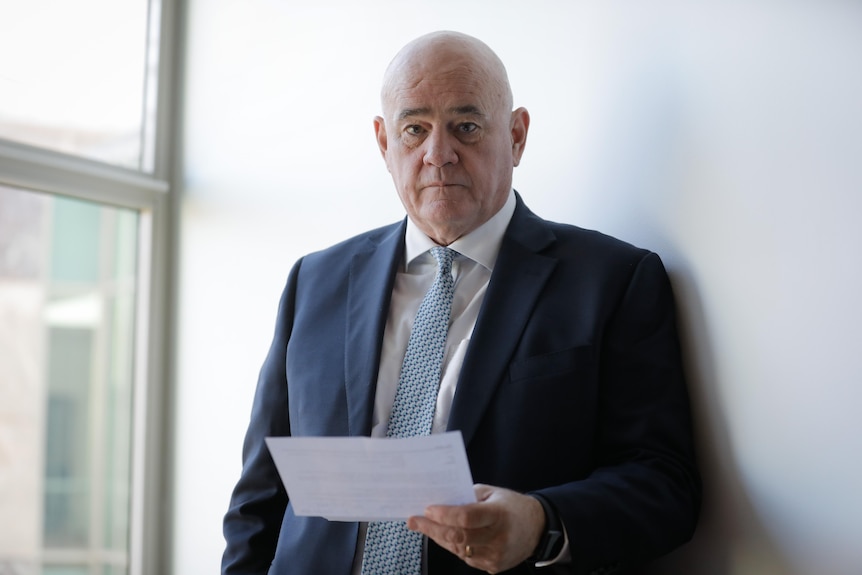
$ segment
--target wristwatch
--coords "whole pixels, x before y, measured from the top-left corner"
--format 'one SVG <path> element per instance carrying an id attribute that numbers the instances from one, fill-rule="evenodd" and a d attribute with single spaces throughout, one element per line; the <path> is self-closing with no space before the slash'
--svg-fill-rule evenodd
<path id="1" fill-rule="evenodd" d="M 531 556 L 526 560 L 532 564 L 549 561 L 557 557 L 562 549 L 565 540 L 562 523 L 556 511 L 551 503 L 542 495 L 535 493 L 530 493 L 529 495 L 539 501 L 543 508 L 545 516 L 545 529 L 536 548 Z"/>

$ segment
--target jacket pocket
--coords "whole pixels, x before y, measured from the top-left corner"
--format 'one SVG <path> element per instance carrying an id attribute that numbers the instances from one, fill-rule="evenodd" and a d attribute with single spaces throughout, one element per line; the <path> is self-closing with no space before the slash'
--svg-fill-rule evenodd
<path id="1" fill-rule="evenodd" d="M 511 382 L 516 383 L 547 378 L 555 378 L 561 375 L 579 371 L 588 371 L 592 369 L 594 363 L 592 346 L 585 345 L 536 356 L 513 362 L 510 366 L 509 373 Z"/>

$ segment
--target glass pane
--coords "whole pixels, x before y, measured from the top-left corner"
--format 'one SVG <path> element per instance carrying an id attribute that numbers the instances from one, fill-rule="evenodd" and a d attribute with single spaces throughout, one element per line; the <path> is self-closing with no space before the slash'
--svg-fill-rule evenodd
<path id="1" fill-rule="evenodd" d="M 128 572 L 132 391 L 137 256 L 138 214 L 134 211 L 0 187 L 0 573 L 84 574 Z"/>
<path id="2" fill-rule="evenodd" d="M 4 0 L 0 5 L 0 20 L 3 24 L 0 36 L 0 137 L 136 169 L 142 169 L 142 137 L 144 130 L 145 89 L 147 80 L 148 0 L 78 0 L 74 2 L 59 0 Z"/>
<path id="3" fill-rule="evenodd" d="M 44 575 L 90 575 L 90 571 L 87 568 L 79 567 L 52 566 L 50 567 L 45 567 L 40 574 Z"/>

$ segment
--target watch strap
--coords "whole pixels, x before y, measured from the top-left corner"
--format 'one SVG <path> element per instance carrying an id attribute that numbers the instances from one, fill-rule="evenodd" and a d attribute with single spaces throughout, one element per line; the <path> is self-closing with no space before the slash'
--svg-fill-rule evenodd
<path id="1" fill-rule="evenodd" d="M 565 540 L 562 523 L 556 510 L 548 499 L 537 493 L 529 493 L 530 496 L 534 498 L 542 505 L 545 516 L 545 527 L 537 547 L 527 561 L 534 564 L 549 561 L 557 557 L 562 549 Z"/>

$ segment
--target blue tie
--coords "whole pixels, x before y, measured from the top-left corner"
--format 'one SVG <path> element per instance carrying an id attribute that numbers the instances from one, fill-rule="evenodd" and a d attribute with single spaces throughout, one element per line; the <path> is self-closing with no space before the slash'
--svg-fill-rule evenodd
<path id="1" fill-rule="evenodd" d="M 451 274 L 451 264 L 457 252 L 445 247 L 433 247 L 430 251 L 439 264 L 434 282 L 421 303 L 414 322 L 403 362 L 397 390 L 387 428 L 387 437 L 406 437 L 429 434 L 432 426 L 454 290 L 454 281 Z M 408 530 L 404 521 L 369 522 L 363 557 L 361 575 L 421 575 L 422 535 Z"/>

